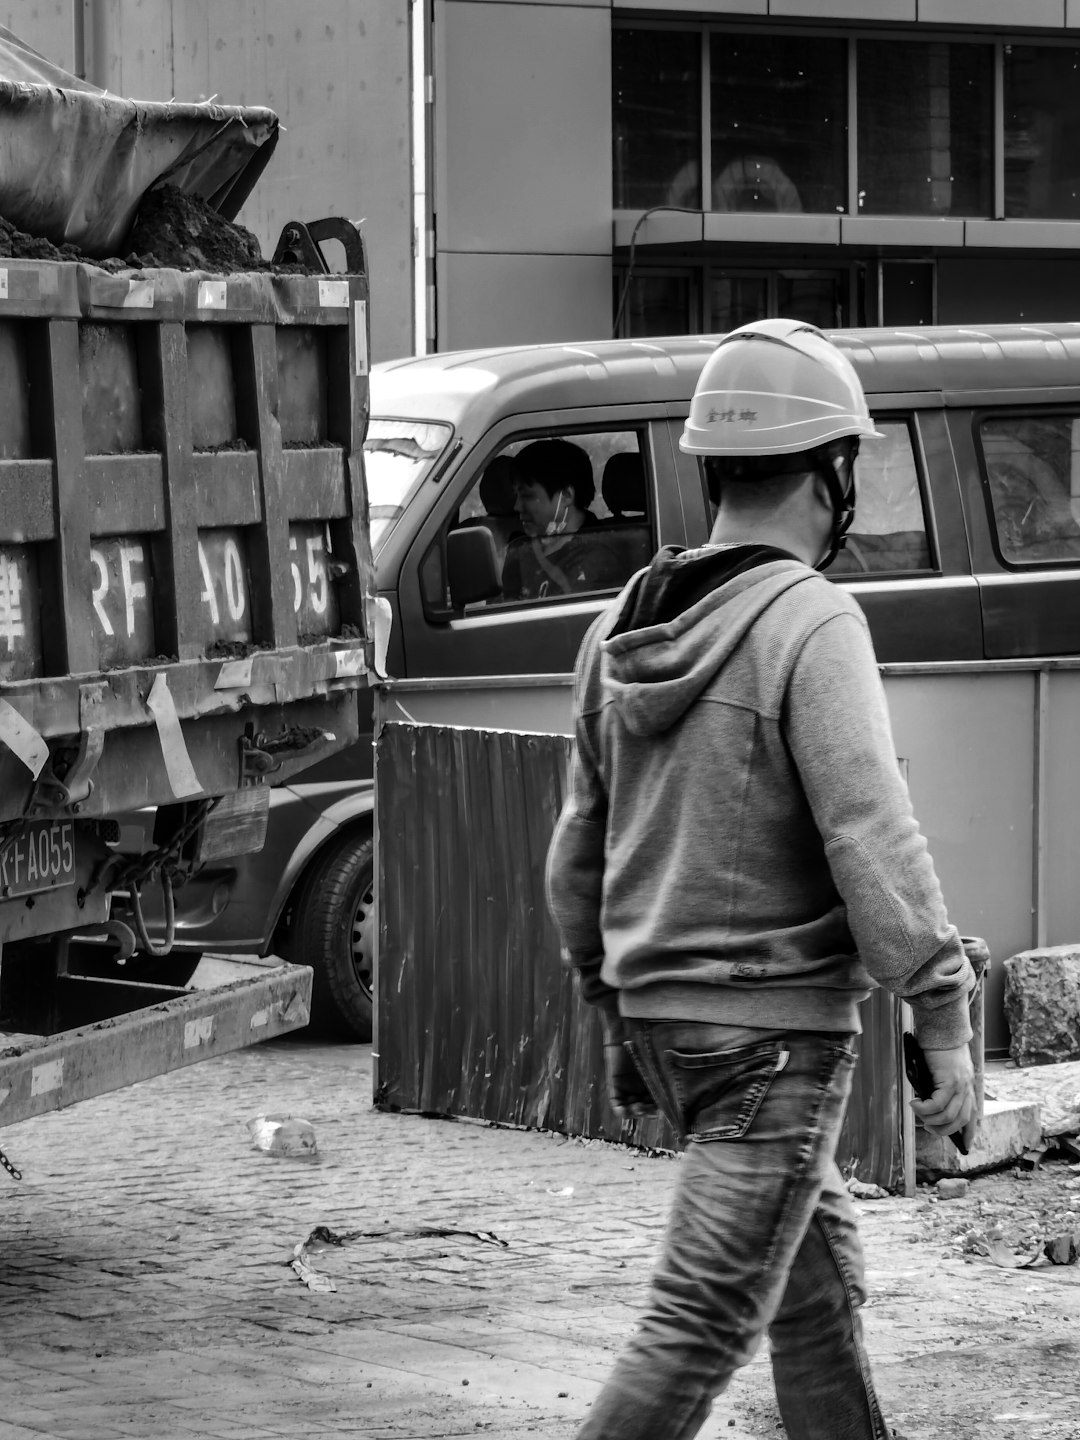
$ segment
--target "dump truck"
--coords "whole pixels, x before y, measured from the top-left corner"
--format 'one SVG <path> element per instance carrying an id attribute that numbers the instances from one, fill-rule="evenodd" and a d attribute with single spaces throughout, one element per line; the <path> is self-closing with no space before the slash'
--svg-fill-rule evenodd
<path id="1" fill-rule="evenodd" d="M 175 893 L 194 870 L 253 852 L 265 838 L 270 788 L 358 738 L 357 696 L 371 665 L 368 612 L 373 589 L 362 460 L 368 389 L 367 282 L 359 234 L 344 220 L 289 225 L 271 264 L 246 256 L 242 268 L 177 268 L 154 253 L 128 254 L 123 246 L 148 197 L 168 193 L 201 216 L 191 247 L 205 257 L 209 222 L 232 218 L 277 142 L 277 118 L 267 109 L 122 102 L 48 70 L 39 85 L 34 54 L 0 34 L 0 381 L 0 981 L 0 1125 L 305 1025 L 310 1007 L 311 970 L 273 960 L 219 968 L 209 984 L 171 946 Z M 167 919 L 151 936 L 143 907 L 151 891 Z M 329 236 L 345 261 L 331 270 Z M 4 80 L 5 46 L 17 78 Z"/>

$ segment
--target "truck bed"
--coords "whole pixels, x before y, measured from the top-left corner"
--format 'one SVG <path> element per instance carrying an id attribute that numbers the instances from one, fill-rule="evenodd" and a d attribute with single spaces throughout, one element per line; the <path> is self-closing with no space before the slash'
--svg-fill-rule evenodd
<path id="1" fill-rule="evenodd" d="M 86 264 L 0 259 L 0 583 L 0 822 L 23 816 L 34 781 L 78 782 L 83 817 L 233 792 L 259 777 L 240 756 L 253 748 L 272 754 L 275 780 L 356 737 L 355 691 L 366 671 L 364 595 L 372 592 L 361 453 L 367 410 L 367 278 L 264 272 L 226 275 L 158 269 L 111 272 Z"/>

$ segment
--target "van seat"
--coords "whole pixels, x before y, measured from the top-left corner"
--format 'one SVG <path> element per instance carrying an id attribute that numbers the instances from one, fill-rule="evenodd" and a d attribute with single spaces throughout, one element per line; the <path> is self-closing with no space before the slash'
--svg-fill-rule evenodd
<path id="1" fill-rule="evenodd" d="M 619 452 L 609 457 L 604 467 L 601 482 L 601 493 L 605 504 L 610 511 L 614 523 L 624 523 L 631 520 L 644 521 L 647 510 L 645 473 L 641 455 L 637 452 Z"/>

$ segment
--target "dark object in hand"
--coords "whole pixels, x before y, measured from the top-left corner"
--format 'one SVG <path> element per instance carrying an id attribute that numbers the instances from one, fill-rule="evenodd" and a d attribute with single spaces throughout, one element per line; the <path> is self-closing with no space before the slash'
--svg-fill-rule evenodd
<path id="1" fill-rule="evenodd" d="M 933 1094 L 935 1086 L 933 1078 L 921 1047 L 913 1034 L 905 1031 L 903 1038 L 905 1072 L 915 1094 L 921 1100 L 928 1100 Z M 968 1155 L 968 1150 L 962 1130 L 953 1133 L 949 1138 L 962 1155 Z"/>

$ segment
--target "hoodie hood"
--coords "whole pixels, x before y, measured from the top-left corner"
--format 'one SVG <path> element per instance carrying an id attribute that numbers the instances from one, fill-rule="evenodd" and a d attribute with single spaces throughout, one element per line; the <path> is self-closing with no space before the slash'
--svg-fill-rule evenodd
<path id="1" fill-rule="evenodd" d="M 670 546 L 660 550 L 647 570 L 635 577 L 624 593 L 608 635 L 600 643 L 602 688 L 631 732 L 638 735 L 660 734 L 676 724 L 720 671 L 751 625 L 781 595 L 798 583 L 821 579 L 817 572 L 784 551 L 767 546 L 725 545 L 682 551 Z"/>

